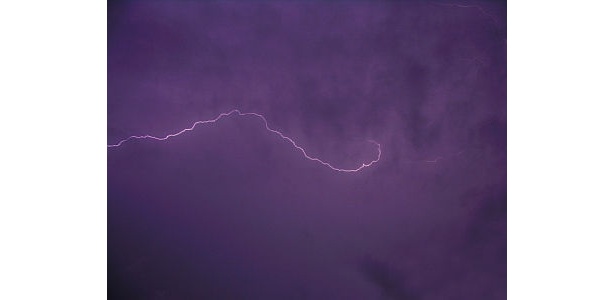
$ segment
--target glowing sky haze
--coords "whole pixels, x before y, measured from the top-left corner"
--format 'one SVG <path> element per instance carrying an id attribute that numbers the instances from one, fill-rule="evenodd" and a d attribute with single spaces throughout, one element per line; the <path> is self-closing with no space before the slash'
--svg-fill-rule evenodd
<path id="1" fill-rule="evenodd" d="M 108 8 L 108 129 L 107 144 L 108 282 L 109 299 L 506 299 L 507 158 L 506 61 L 506 2 L 489 1 L 443 2 L 415 1 L 110 1 Z"/>

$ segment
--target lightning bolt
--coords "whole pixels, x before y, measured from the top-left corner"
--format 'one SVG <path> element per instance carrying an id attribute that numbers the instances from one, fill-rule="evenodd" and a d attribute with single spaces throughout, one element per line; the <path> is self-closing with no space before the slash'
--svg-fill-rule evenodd
<path id="1" fill-rule="evenodd" d="M 228 117 L 233 115 L 242 116 L 251 116 L 259 118 L 263 122 L 265 129 L 290 143 L 295 149 L 299 150 L 306 159 L 316 162 L 332 170 L 340 172 L 351 173 L 358 172 L 366 168 L 371 166 L 379 161 L 381 157 L 381 145 L 377 142 L 373 140 L 367 140 L 376 146 L 378 154 L 376 158 L 370 162 L 364 163 L 353 169 L 347 169 L 335 167 L 330 163 L 315 157 L 308 155 L 304 148 L 300 146 L 291 138 L 279 131 L 271 128 L 266 118 L 262 115 L 258 113 L 250 112 L 243 113 L 237 109 L 235 109 L 228 112 L 219 114 L 216 118 L 208 120 L 195 121 L 192 126 L 175 133 L 169 134 L 163 137 L 158 137 L 150 135 L 131 136 L 119 141 L 115 144 L 107 145 L 108 148 L 116 148 L 131 140 L 150 139 L 160 141 L 164 141 L 170 138 L 175 137 L 195 129 L 197 125 L 214 123 L 225 117 Z"/>
<path id="2" fill-rule="evenodd" d="M 419 164 L 426 163 L 435 164 L 442 160 L 447 159 L 454 157 L 460 156 L 465 151 L 460 151 L 455 154 L 448 156 L 437 156 L 437 157 L 433 159 L 417 160 L 419 161 L 411 160 L 405 161 L 405 163 L 410 164 Z"/>
<path id="3" fill-rule="evenodd" d="M 495 16 L 489 13 L 482 7 L 478 5 L 461 4 L 453 3 L 433 3 L 433 4 L 441 6 L 445 6 L 462 8 L 466 8 L 477 9 L 482 14 L 487 17 L 491 19 L 496 26 L 499 26 L 499 22 Z"/>

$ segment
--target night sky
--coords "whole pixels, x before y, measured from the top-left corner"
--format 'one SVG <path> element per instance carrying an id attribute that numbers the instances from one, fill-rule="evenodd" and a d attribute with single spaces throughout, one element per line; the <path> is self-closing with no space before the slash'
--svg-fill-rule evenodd
<path id="1" fill-rule="evenodd" d="M 257 117 L 232 115 L 167 140 L 132 140 L 108 150 L 108 298 L 113 299 L 506 299 L 506 2 L 428 2 L 376 1 L 198 2 L 182 1 L 114 2 L 108 6 L 108 145 L 134 135 L 165 136 L 235 109 L 264 115 L 270 127 L 290 137 L 311 156 L 349 170 L 374 159 L 378 153 L 371 139 L 381 144 L 381 160 L 355 173 L 338 172 L 306 158 L 291 143 L 268 131 Z"/>

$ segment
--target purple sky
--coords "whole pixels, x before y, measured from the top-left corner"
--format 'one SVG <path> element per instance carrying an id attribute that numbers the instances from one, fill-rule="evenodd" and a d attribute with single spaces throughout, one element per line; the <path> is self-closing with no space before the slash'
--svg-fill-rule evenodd
<path id="1" fill-rule="evenodd" d="M 271 126 L 296 140 L 309 154 L 348 169 L 375 158 L 376 152 L 370 138 L 382 144 L 382 160 L 358 173 L 339 173 L 306 159 L 287 142 L 265 130 L 258 119 L 235 117 L 196 127 L 194 131 L 164 141 L 134 140 L 108 150 L 108 282 L 110 299 L 506 299 L 506 2 L 461 2 L 456 6 L 423 1 L 415 3 L 354 1 L 323 2 L 220 2 L 157 1 L 153 2 L 111 2 L 108 13 L 108 145 L 130 136 L 148 134 L 163 136 L 191 126 L 195 121 L 213 118 L 233 109 L 264 114 Z"/>

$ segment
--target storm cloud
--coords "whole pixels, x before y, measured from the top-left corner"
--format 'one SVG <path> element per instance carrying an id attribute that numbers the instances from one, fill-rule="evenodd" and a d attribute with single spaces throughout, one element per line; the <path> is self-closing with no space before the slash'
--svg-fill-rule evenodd
<path id="1" fill-rule="evenodd" d="M 308 160 L 285 141 L 265 130 L 259 119 L 229 118 L 163 142 L 147 140 L 132 141 L 108 151 L 108 241 L 110 298 L 127 299 L 506 299 L 506 3 L 476 2 L 464 6 L 422 1 L 251 2 L 131 1 L 110 3 L 108 16 L 108 145 L 132 135 L 152 134 L 164 136 L 233 109 L 264 114 L 271 126 L 296 140 L 309 154 L 348 169 L 375 157 L 370 138 L 382 144 L 382 159 L 371 167 L 352 174 L 339 173 Z"/>

